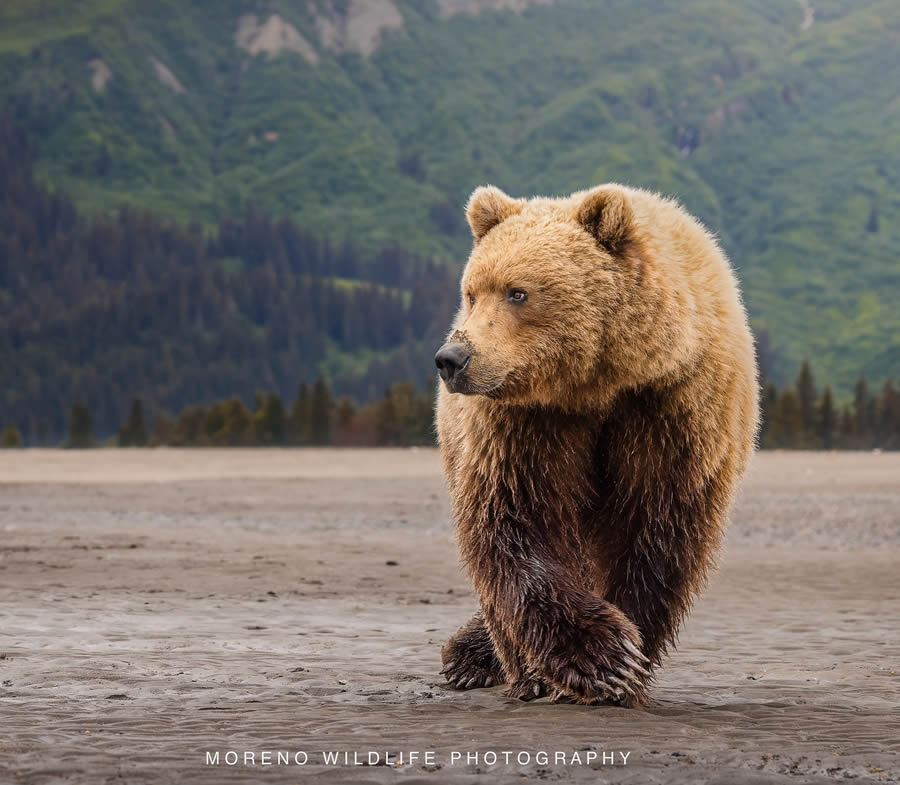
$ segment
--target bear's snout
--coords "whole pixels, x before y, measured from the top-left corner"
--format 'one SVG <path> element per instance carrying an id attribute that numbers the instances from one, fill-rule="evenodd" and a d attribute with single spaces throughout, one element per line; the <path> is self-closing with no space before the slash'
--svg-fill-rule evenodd
<path id="1" fill-rule="evenodd" d="M 459 342 L 451 342 L 443 345 L 437 352 L 435 356 L 435 363 L 441 377 L 452 392 L 454 383 L 458 381 L 468 366 L 471 359 L 471 355 L 466 345 Z"/>

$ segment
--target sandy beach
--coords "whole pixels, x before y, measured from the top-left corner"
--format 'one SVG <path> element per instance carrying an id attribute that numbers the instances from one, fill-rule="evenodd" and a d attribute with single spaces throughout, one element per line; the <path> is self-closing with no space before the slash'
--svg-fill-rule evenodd
<path id="1" fill-rule="evenodd" d="M 721 568 L 693 611 L 645 709 L 523 703 L 503 697 L 501 688 L 457 693 L 440 677 L 440 646 L 477 605 L 458 562 L 437 453 L 432 450 L 105 450 L 81 451 L 0 451 L 0 783 L 346 782 L 467 783 L 531 780 L 626 783 L 900 782 L 900 453 L 764 453 L 757 456 L 733 515 Z"/>

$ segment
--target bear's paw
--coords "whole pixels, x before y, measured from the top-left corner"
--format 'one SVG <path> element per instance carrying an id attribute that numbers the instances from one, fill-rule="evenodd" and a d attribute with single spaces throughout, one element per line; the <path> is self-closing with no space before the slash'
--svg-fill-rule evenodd
<path id="1" fill-rule="evenodd" d="M 490 638 L 478 615 L 471 622 L 463 627 L 447 642 L 442 651 L 442 673 L 453 688 L 464 690 L 495 686 L 504 683 L 506 679 Z"/>
<path id="2" fill-rule="evenodd" d="M 583 704 L 608 703 L 632 707 L 645 703 L 647 687 L 651 677 L 649 660 L 640 650 L 641 640 L 636 628 L 614 607 L 604 603 L 606 607 L 596 609 L 596 613 L 584 612 L 569 634 L 560 636 L 544 655 L 538 672 L 552 687 L 551 699 L 555 702 L 572 701 Z"/>

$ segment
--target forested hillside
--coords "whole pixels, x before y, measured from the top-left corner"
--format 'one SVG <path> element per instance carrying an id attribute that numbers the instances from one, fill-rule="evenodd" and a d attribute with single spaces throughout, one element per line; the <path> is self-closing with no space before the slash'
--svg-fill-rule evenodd
<path id="1" fill-rule="evenodd" d="M 741 275 L 755 328 L 771 336 L 774 379 L 788 382 L 806 356 L 844 401 L 861 373 L 874 384 L 900 372 L 900 262 L 900 5 L 892 0 L 223 0 L 6 0 L 0 7 L 0 100 L 28 142 L 38 183 L 71 195 L 71 202 L 46 195 L 71 225 L 72 211 L 101 218 L 92 228 L 61 226 L 78 250 L 69 307 L 58 312 L 30 282 L 52 274 L 21 253 L 9 257 L 0 290 L 4 320 L 17 324 L 14 374 L 4 367 L 5 394 L 17 401 L 29 399 L 51 363 L 63 361 L 71 382 L 59 395 L 89 391 L 105 347 L 78 343 L 92 332 L 74 323 L 53 327 L 62 314 L 96 331 L 140 312 L 153 327 L 155 345 L 136 329 L 124 332 L 120 347 L 149 351 L 174 374 L 197 375 L 196 394 L 230 395 L 233 381 L 213 359 L 226 347 L 227 364 L 288 394 L 297 377 L 325 374 L 341 389 L 366 398 L 386 382 L 429 372 L 423 315 L 400 319 L 413 341 L 373 328 L 358 340 L 345 340 L 301 302 L 365 300 L 379 310 L 392 297 L 406 309 L 424 308 L 437 322 L 439 309 L 418 303 L 411 286 L 458 273 L 469 242 L 460 207 L 473 186 L 489 181 L 515 194 L 564 192 L 613 179 L 675 194 L 719 235 Z M 64 263 L 42 217 L 16 197 L 17 219 L 35 221 L 45 257 Z M 127 275 L 147 290 L 137 301 L 119 286 Z M 406 278 L 394 280 L 382 271 L 399 253 Z M 233 231 L 262 241 L 261 247 L 235 248 Z M 106 248 L 119 262 L 99 261 Z M 345 337 L 363 328 L 346 324 Z"/>
<path id="2" fill-rule="evenodd" d="M 258 391 L 274 389 L 291 396 L 302 382 L 326 373 L 340 392 L 370 401 L 394 381 L 410 379 L 423 386 L 430 374 L 433 347 L 439 344 L 457 301 L 456 271 L 417 259 L 397 246 L 386 248 L 363 266 L 353 244 L 334 246 L 298 229 L 289 218 L 273 221 L 250 204 L 239 218 L 226 219 L 209 235 L 196 225 L 185 228 L 135 209 L 122 209 L 116 217 L 84 220 L 67 197 L 47 192 L 30 177 L 28 137 L 0 118 L 0 423 L 17 426 L 30 438 L 61 439 L 70 405 L 77 400 L 89 402 L 99 434 L 115 433 L 134 396 L 143 396 L 153 416 L 188 405 L 236 395 L 250 401 Z"/>

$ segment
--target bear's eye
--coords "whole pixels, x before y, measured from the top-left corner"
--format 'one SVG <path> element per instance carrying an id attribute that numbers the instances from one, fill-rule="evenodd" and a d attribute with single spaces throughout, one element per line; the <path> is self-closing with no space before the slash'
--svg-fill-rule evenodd
<path id="1" fill-rule="evenodd" d="M 517 288 L 514 288 L 509 290 L 507 297 L 509 301 L 516 304 L 520 304 L 526 301 L 528 296 L 525 290 Z"/>
<path id="2" fill-rule="evenodd" d="M 469 293 L 467 296 L 468 302 L 470 306 L 474 306 L 475 302 L 475 298 L 473 294 Z"/>

